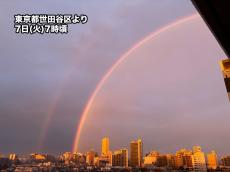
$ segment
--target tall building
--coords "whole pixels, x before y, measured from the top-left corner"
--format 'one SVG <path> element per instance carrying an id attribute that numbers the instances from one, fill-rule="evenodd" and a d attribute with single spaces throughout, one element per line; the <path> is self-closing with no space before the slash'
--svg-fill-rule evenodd
<path id="1" fill-rule="evenodd" d="M 183 153 L 181 151 L 177 151 L 174 157 L 174 163 L 175 167 L 174 168 L 178 169 L 183 167 L 184 163 L 183 165 Z"/>
<path id="2" fill-rule="evenodd" d="M 113 159 L 112 153 L 113 155 L 112 151 L 109 151 L 107 155 L 109 162 L 108 166 L 109 165 L 112 166 L 112 157 Z"/>
<path id="3" fill-rule="evenodd" d="M 230 156 L 226 156 L 221 158 L 222 165 L 226 167 L 227 166 L 229 166 L 230 168 Z"/>
<path id="4" fill-rule="evenodd" d="M 101 155 L 108 155 L 108 154 L 110 150 L 110 146 L 109 148 L 110 144 L 109 138 L 105 137 L 102 139 L 101 151 Z"/>
<path id="5" fill-rule="evenodd" d="M 92 150 L 86 153 L 86 163 L 89 165 L 94 165 L 94 161 L 96 154 L 97 153 Z"/>
<path id="6" fill-rule="evenodd" d="M 107 152 L 107 154 L 100 155 L 102 156 L 99 158 L 99 160 L 104 162 L 105 164 L 106 162 L 106 165 L 112 166 L 112 151 L 108 151 L 110 152 Z"/>
<path id="7" fill-rule="evenodd" d="M 106 164 L 112 166 L 112 152 L 110 150 L 110 142 L 108 137 L 104 137 L 102 140 L 101 145 L 101 157 L 99 158 L 99 162 L 103 162 L 103 164 Z"/>
<path id="8" fill-rule="evenodd" d="M 160 156 L 160 153 L 156 151 L 152 151 L 144 157 L 144 165 L 147 166 L 156 165 L 158 157 Z"/>
<path id="9" fill-rule="evenodd" d="M 33 153 L 35 154 L 30 154 L 30 158 L 34 160 L 40 161 L 44 161 L 46 159 L 46 155 L 40 154 L 39 154 Z"/>
<path id="10" fill-rule="evenodd" d="M 175 168 L 183 168 L 188 169 L 186 168 L 191 168 L 193 167 L 192 160 L 192 151 L 184 149 L 180 149 L 182 150 L 177 151 L 175 155 L 174 161 L 175 165 Z"/>
<path id="11" fill-rule="evenodd" d="M 136 140 L 138 141 L 132 141 L 130 144 L 130 165 L 133 167 L 140 167 L 142 166 L 143 150 L 143 144 L 141 139 Z"/>
<path id="12" fill-rule="evenodd" d="M 184 168 L 191 168 L 189 169 L 193 168 L 192 157 L 193 156 L 191 152 L 191 154 L 189 153 L 187 153 L 183 155 L 183 162 Z"/>
<path id="13" fill-rule="evenodd" d="M 15 154 L 9 154 L 9 160 L 14 161 L 18 159 L 17 155 Z"/>
<path id="14" fill-rule="evenodd" d="M 119 149 L 121 150 L 114 151 L 113 155 L 112 156 L 112 166 L 128 167 L 128 150 L 126 149 Z"/>
<path id="15" fill-rule="evenodd" d="M 73 158 L 73 154 L 70 152 L 65 152 L 63 155 L 64 162 L 65 161 L 69 161 Z"/>
<path id="16" fill-rule="evenodd" d="M 167 165 L 167 156 L 165 155 L 160 155 L 157 160 L 157 166 L 160 167 L 167 167 L 168 163 Z"/>
<path id="17" fill-rule="evenodd" d="M 207 171 L 205 157 L 204 153 L 202 151 L 200 146 L 194 146 L 193 149 L 192 162 L 194 171 L 202 172 L 206 172 Z"/>
<path id="18" fill-rule="evenodd" d="M 171 169 L 173 168 L 173 159 L 174 155 L 172 154 L 166 154 L 167 160 L 167 167 Z"/>
<path id="19" fill-rule="evenodd" d="M 207 154 L 207 161 L 208 169 L 214 169 L 215 170 L 216 169 L 218 165 L 218 161 L 217 154 L 216 155 L 215 151 L 211 151 L 211 152 Z"/>
<path id="20" fill-rule="evenodd" d="M 84 164 L 86 161 L 86 156 L 85 155 L 81 153 L 76 152 L 74 153 L 73 154 L 73 158 L 72 158 L 75 163 L 80 164 Z"/>

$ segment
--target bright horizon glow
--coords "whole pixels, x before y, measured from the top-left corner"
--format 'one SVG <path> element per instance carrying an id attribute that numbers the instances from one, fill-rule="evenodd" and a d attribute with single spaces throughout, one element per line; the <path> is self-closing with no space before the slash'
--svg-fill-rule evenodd
<path id="1" fill-rule="evenodd" d="M 171 29 L 184 23 L 190 21 L 200 16 L 196 13 L 191 15 L 177 20 L 155 31 L 142 39 L 124 53 L 109 69 L 102 78 L 98 84 L 90 97 L 88 102 L 87 102 L 82 114 L 81 115 L 80 123 L 79 124 L 77 128 L 76 134 L 74 140 L 73 148 L 72 151 L 77 153 L 82 130 L 88 114 L 92 104 L 95 99 L 96 96 L 102 87 L 108 79 L 120 64 L 124 62 L 134 50 L 140 47 L 147 42 L 153 38 L 159 35 L 164 32 L 168 31 Z"/>

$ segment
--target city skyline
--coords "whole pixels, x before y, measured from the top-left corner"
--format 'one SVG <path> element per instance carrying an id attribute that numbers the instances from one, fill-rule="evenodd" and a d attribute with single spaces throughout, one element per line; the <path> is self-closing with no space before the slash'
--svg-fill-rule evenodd
<path id="1" fill-rule="evenodd" d="M 177 2 L 172 0 L 156 1 L 146 0 L 140 1 L 136 0 L 118 1 L 109 2 L 105 0 L 89 2 L 83 0 L 66 3 L 62 1 L 36 2 L 26 0 L 24 4 L 14 0 L 0 2 L 0 25 L 3 26 L 0 35 L 0 110 L 0 153 L 7 154 L 11 152 L 18 154 L 28 154 L 32 152 L 45 153 L 56 155 L 61 152 L 77 150 L 84 153 L 93 147 L 98 152 L 101 148 L 101 138 L 107 136 L 112 139 L 111 147 L 105 146 L 104 158 L 111 158 L 112 154 L 108 150 L 117 150 L 114 163 L 119 163 L 119 158 L 126 154 L 126 150 L 121 150 L 122 146 L 129 148 L 129 142 L 141 137 L 144 143 L 143 152 L 146 153 L 153 148 L 161 152 L 176 152 L 178 148 L 189 148 L 197 144 L 204 147 L 204 152 L 209 152 L 213 149 L 221 155 L 230 152 L 228 135 L 230 118 L 229 113 L 230 109 L 221 72 L 218 62 L 225 58 L 225 54 L 208 28 L 190 1 Z M 88 22 L 83 25 L 70 25 L 68 34 L 25 35 L 15 34 L 13 22 L 15 14 L 21 14 L 25 12 L 32 14 L 46 13 L 51 14 L 70 14 L 81 13 L 88 16 Z M 110 144 L 105 140 L 105 145 Z M 211 153 L 210 157 L 214 157 Z"/>
<path id="2" fill-rule="evenodd" d="M 77 153 L 83 154 L 87 154 L 87 152 L 92 151 L 94 151 L 98 156 L 102 156 L 107 155 L 110 151 L 114 152 L 118 150 L 114 149 L 110 149 L 111 145 L 111 140 L 108 136 L 104 136 L 106 137 L 101 138 L 101 142 L 99 144 L 101 148 L 100 150 L 96 150 L 93 148 L 90 149 L 85 152 L 77 151 L 79 152 L 64 151 L 67 152 L 68 152 L 72 154 L 79 154 Z M 130 140 L 130 142 L 125 146 L 119 145 L 120 149 L 128 149 L 130 152 L 132 148 L 131 147 L 132 144 L 137 144 L 137 147 L 134 149 L 143 149 L 144 146 L 143 141 L 141 138 L 138 138 L 134 140 Z M 166 154 L 168 153 L 173 154 L 177 152 L 179 150 L 189 150 L 189 148 L 185 147 L 180 147 L 182 148 L 178 148 L 176 151 L 172 152 L 161 152 L 161 154 Z M 149 150 L 148 150 L 145 152 L 141 151 L 141 152 L 137 154 L 142 154 L 143 156 L 147 155 L 153 151 L 159 151 L 153 148 Z M 195 149 L 197 148 L 199 152 L 201 150 L 199 150 L 201 146 L 199 145 L 193 145 L 194 152 L 198 151 Z M 47 152 L 45 152 L 32 152 L 29 154 L 51 154 Z M 10 152 L 5 155 L 14 156 L 15 156 L 15 152 Z M 210 149 L 210 154 L 214 151 L 215 153 L 214 149 Z M 223 156 L 226 156 L 230 154 L 230 152 L 228 152 Z M 4 155 L 1 153 L 0 151 L 0 155 Z M 60 151 L 58 155 L 61 155 Z M 143 159 L 143 157 L 139 158 L 142 159 Z M 22 155 L 20 156 L 24 156 L 26 155 Z M 208 151 L 207 154 L 208 156 Z M 130 154 L 129 156 L 131 156 Z"/>
<path id="3" fill-rule="evenodd" d="M 88 150 L 87 151 L 83 151 L 71 152 L 71 150 L 67 150 L 63 152 L 59 152 L 58 154 L 53 154 L 56 156 L 58 156 L 65 152 L 68 152 L 72 154 L 79 154 L 77 153 L 84 154 L 88 154 L 86 153 L 91 151 L 95 152 L 98 156 L 105 156 L 109 154 L 107 153 L 115 152 L 119 150 L 126 149 L 128 150 L 131 151 L 132 144 L 137 144 L 137 147 L 135 146 L 137 149 L 142 149 L 144 148 L 144 143 L 143 139 L 139 138 L 134 139 L 129 142 L 125 145 L 116 145 L 116 147 L 115 149 L 111 149 L 111 147 L 114 147 L 113 141 L 113 139 L 111 143 L 111 138 L 107 136 L 105 136 L 99 140 L 102 140 L 96 145 L 99 145 L 100 149 L 96 150 L 92 147 Z M 200 148 L 198 147 L 202 147 L 202 150 L 205 149 L 209 151 L 203 151 L 208 155 L 212 155 L 212 151 L 213 152 L 219 153 L 213 148 L 205 148 L 205 146 L 197 145 L 193 145 L 192 147 L 193 149 L 197 147 L 199 150 Z M 163 151 L 159 153 L 164 154 L 175 154 L 179 151 L 177 150 L 189 150 L 192 148 L 190 147 L 179 147 L 174 151 L 169 152 Z M 155 151 L 159 152 L 160 151 L 153 147 L 151 149 L 143 151 L 143 150 L 139 153 L 137 154 L 142 154 L 142 156 L 146 156 L 147 155 L 153 151 Z M 26 154 L 19 154 L 16 152 L 11 152 L 13 151 L 6 153 L 4 153 L 0 152 L 0 156 L 3 155 L 14 155 L 16 154 L 22 156 L 26 156 Z M 47 152 L 31 152 L 28 154 L 45 154 L 50 155 L 53 153 Z M 230 152 L 225 152 L 223 155 L 217 154 L 224 157 L 230 155 Z M 140 159 L 143 159 L 143 157 L 140 157 Z M 130 157 L 130 152 L 128 153 Z M 192 150 L 195 151 L 197 150 Z"/>
<path id="4" fill-rule="evenodd" d="M 123 147 L 117 150 L 110 151 L 110 137 L 103 137 L 101 140 L 101 148 L 100 152 L 96 152 L 92 150 L 88 150 L 88 151 L 84 153 L 76 152 L 65 152 L 56 156 L 48 154 L 32 153 L 25 157 L 19 156 L 14 153 L 9 154 L 8 157 L 0 155 L 0 169 L 8 168 L 9 170 L 15 169 L 22 170 L 25 168 L 31 168 L 32 163 L 34 168 L 55 168 L 59 167 L 66 169 L 66 170 L 70 168 L 76 171 L 76 170 L 85 169 L 92 170 L 96 168 L 103 170 L 103 167 L 109 171 L 114 169 L 116 170 L 120 170 L 124 169 L 129 170 L 135 169 L 146 170 L 159 170 L 163 171 L 182 170 L 190 171 L 207 172 L 207 170 L 224 170 L 230 168 L 230 156 L 225 156 L 221 157 L 213 150 L 207 153 L 203 152 L 202 147 L 198 146 L 193 146 L 192 149 L 188 149 L 182 148 L 173 153 L 162 153 L 154 149 L 150 151 L 144 155 L 142 150 L 144 143 L 140 138 L 136 140 L 130 141 L 130 145 L 129 149 Z M 11 163 L 13 165 L 11 168 Z"/>

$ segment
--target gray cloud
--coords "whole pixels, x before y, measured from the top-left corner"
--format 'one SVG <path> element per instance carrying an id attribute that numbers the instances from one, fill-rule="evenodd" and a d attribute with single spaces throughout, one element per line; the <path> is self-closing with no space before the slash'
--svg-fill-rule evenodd
<path id="1" fill-rule="evenodd" d="M 215 150 L 221 155 L 226 154 L 230 151 L 228 146 L 229 140 L 227 137 L 229 129 L 229 104 L 222 76 L 218 63 L 225 55 L 205 24 L 204 24 L 200 18 L 181 25 L 159 35 L 134 51 L 113 73 L 98 94 L 89 112 L 84 126 L 80 143 L 80 148 L 86 150 L 93 146 L 96 150 L 100 150 L 100 140 L 105 134 L 111 138 L 112 149 L 117 149 L 124 146 L 129 147 L 128 142 L 133 139 L 143 138 L 145 152 L 156 149 L 162 152 L 174 152 L 181 148 L 190 148 L 194 145 L 201 145 L 205 151 Z"/>
<path id="2" fill-rule="evenodd" d="M 0 111 L 0 125 L 4 130 L 0 130 L 0 150 L 4 153 L 14 152 L 19 153 L 29 153 L 36 150 L 37 145 L 40 133 L 46 119 L 47 113 L 53 98 L 60 88 L 60 84 L 65 83 L 54 113 L 44 145 L 44 151 L 51 153 L 57 153 L 71 149 L 72 144 L 77 122 L 79 120 L 81 112 L 88 98 L 103 74 L 114 62 L 118 57 L 137 41 L 144 36 L 163 25 L 174 20 L 178 17 L 193 13 L 194 9 L 189 2 L 176 2 L 171 0 L 167 0 L 162 2 L 149 0 L 143 1 L 113 1 L 100 0 L 96 1 L 71 1 L 67 3 L 62 1 L 24 1 L 24 3 L 15 1 L 0 1 L 0 23 L 1 27 L 0 38 Z M 70 26 L 70 33 L 67 35 L 18 35 L 14 33 L 13 22 L 13 15 L 19 13 L 86 13 L 89 17 L 89 22 L 85 25 L 80 25 Z"/>

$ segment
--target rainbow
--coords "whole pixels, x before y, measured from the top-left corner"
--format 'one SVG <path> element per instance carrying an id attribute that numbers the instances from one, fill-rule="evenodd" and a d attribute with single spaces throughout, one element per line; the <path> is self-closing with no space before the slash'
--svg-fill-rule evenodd
<path id="1" fill-rule="evenodd" d="M 48 128 L 52 119 L 53 116 L 58 103 L 60 99 L 62 93 L 62 89 L 64 84 L 60 84 L 62 85 L 57 89 L 56 93 L 55 93 L 48 110 L 47 115 L 39 136 L 39 141 L 37 147 L 37 151 L 41 152 L 42 148 L 43 148 L 43 144 L 47 134 Z"/>
<path id="2" fill-rule="evenodd" d="M 80 123 L 79 124 L 77 128 L 76 134 L 74 140 L 72 151 L 75 152 L 77 152 L 81 135 L 82 129 L 87 117 L 87 115 L 96 96 L 104 84 L 108 79 L 117 67 L 126 60 L 126 59 L 133 51 L 141 46 L 148 41 L 164 32 L 165 32 L 171 29 L 172 28 L 199 17 L 199 16 L 196 12 L 195 14 L 176 20 L 176 21 L 169 24 L 150 34 L 149 35 L 138 42 L 127 51 L 112 65 L 99 82 L 89 99 L 81 115 Z"/>
<path id="3" fill-rule="evenodd" d="M 37 151 L 41 152 L 41 151 L 43 147 L 44 141 L 46 137 L 48 129 L 55 112 L 57 106 L 63 93 L 63 91 L 65 87 L 69 82 L 71 73 L 74 71 L 72 70 L 70 70 L 66 76 L 60 84 L 59 82 L 59 86 L 55 92 L 48 109 L 46 118 L 40 133 L 39 137 L 39 141 L 37 147 Z"/>

